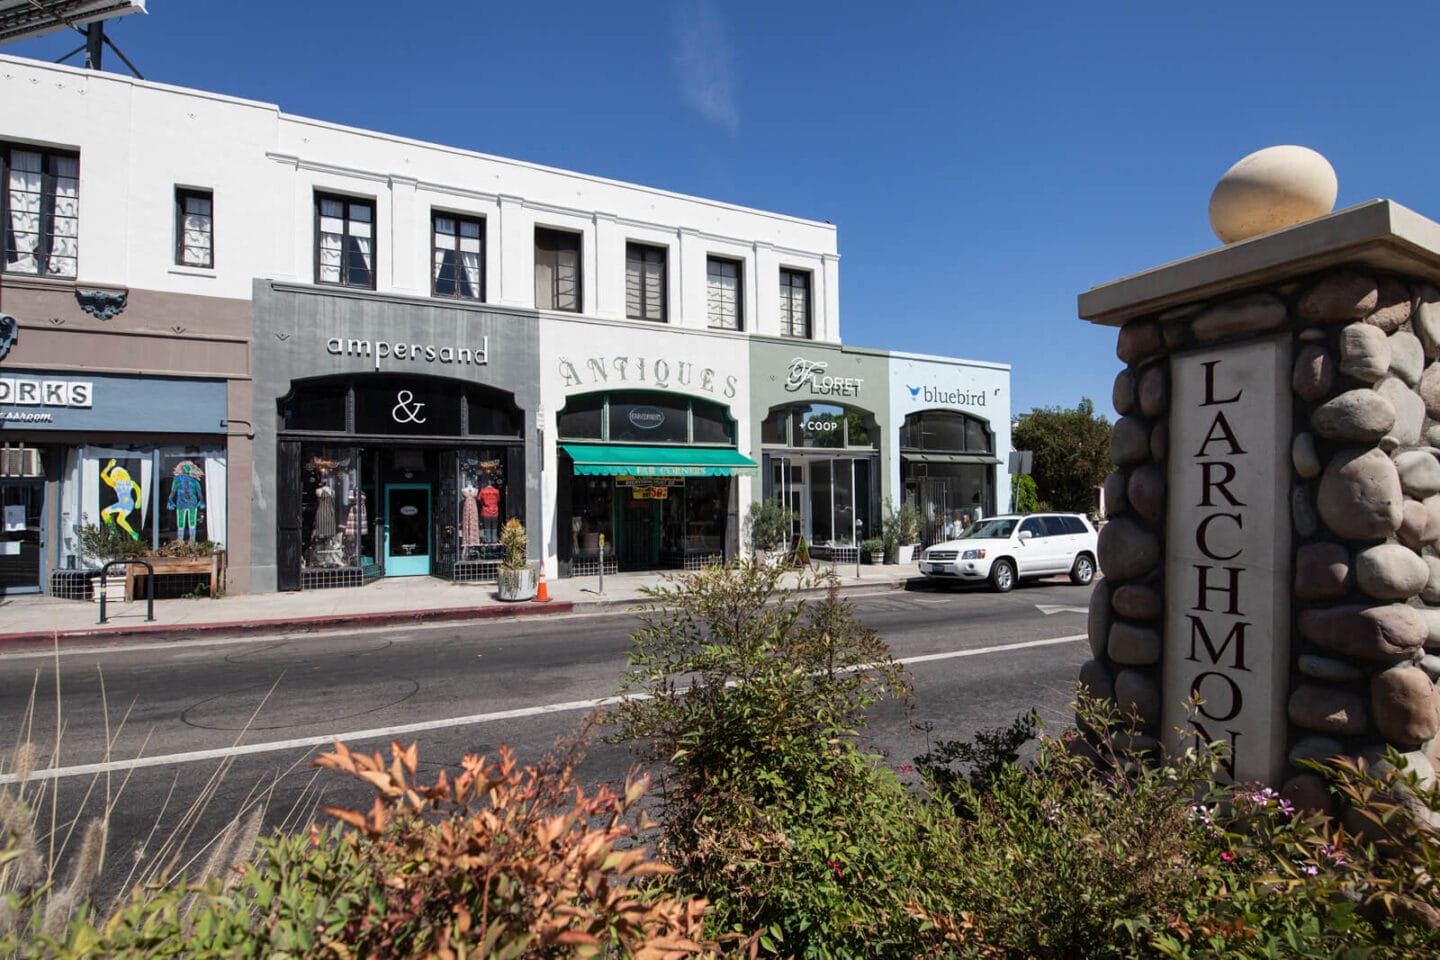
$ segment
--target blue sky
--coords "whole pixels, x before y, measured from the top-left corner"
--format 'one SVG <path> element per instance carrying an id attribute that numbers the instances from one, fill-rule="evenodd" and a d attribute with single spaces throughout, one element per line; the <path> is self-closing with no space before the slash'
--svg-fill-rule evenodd
<path id="1" fill-rule="evenodd" d="M 841 330 L 846 343 L 1011 363 L 1015 413 L 1090 397 L 1113 420 L 1114 331 L 1077 320 L 1074 297 L 1088 287 L 1215 247 L 1206 212 L 1211 189 L 1230 164 L 1264 145 L 1298 142 L 1326 154 L 1339 175 L 1339 208 L 1383 196 L 1440 219 L 1435 65 L 1426 45 L 1440 27 L 1440 5 L 1426 2 L 1359 4 L 1325 1 L 905 3 L 723 0 L 424 4 L 374 0 L 149 0 L 149 14 L 115 21 L 110 34 L 148 79 L 277 103 L 284 111 L 835 223 L 841 256 Z M 13 55 L 53 60 L 79 43 L 69 34 L 0 47 Z M 108 52 L 106 68 L 124 69 Z"/>

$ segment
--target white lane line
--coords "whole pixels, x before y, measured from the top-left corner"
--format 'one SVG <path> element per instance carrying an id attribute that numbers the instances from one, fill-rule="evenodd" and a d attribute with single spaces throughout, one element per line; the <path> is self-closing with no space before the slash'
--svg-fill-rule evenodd
<path id="1" fill-rule="evenodd" d="M 219 748 L 55 768 L 38 769 L 30 773 L 28 781 L 41 781 L 161 766 L 165 766 L 330 745 L 335 741 L 348 742 L 393 738 L 406 734 L 550 714 L 584 711 L 619 703 L 627 699 L 644 699 L 646 695 L 627 697 L 607 697 L 526 707 L 467 716 L 432 720 L 394 726 Z M 1085 639 L 1085 634 L 1028 641 L 904 658 L 898 661 L 907 665 L 1066 643 Z M 17 783 L 14 773 L 2 773 L 0 777 L 0 785 Z"/>

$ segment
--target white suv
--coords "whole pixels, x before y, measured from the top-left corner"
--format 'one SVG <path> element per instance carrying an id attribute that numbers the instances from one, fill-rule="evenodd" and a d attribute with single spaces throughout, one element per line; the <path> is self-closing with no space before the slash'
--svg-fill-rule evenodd
<path id="1" fill-rule="evenodd" d="M 1082 514 L 1045 513 L 1040 514 L 1000 516 L 979 521 L 969 527 L 955 539 L 933 545 L 925 550 L 920 563 L 920 572 L 930 578 L 969 581 L 989 580 L 995 591 L 1008 591 L 1021 579 L 1068 573 L 1073 584 L 1088 585 L 1095 576 L 1097 533 Z"/>

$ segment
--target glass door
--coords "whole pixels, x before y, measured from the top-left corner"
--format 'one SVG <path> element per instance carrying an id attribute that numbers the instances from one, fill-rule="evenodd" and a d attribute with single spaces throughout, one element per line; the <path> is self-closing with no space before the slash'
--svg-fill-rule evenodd
<path id="1" fill-rule="evenodd" d="M 0 595 L 41 592 L 42 513 L 44 500 L 43 481 L 26 479 L 0 479 Z"/>
<path id="2" fill-rule="evenodd" d="M 431 573 L 431 490 L 429 484 L 387 484 L 385 488 L 386 520 L 385 567 L 386 576 L 425 576 Z"/>

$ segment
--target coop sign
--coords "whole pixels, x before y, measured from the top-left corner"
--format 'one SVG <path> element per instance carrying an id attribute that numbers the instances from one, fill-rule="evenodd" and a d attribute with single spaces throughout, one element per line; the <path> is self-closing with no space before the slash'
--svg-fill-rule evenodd
<path id="1" fill-rule="evenodd" d="M 1171 732 L 1172 746 L 1184 749 L 1200 741 L 1226 744 L 1225 770 L 1233 780 L 1277 782 L 1284 769 L 1289 635 L 1289 512 L 1286 496 L 1289 472 L 1283 456 L 1289 449 L 1288 345 L 1276 340 L 1176 357 L 1172 367 L 1174 389 L 1170 420 L 1169 502 L 1166 536 L 1166 616 L 1161 689 L 1166 712 L 1161 727 Z M 1192 716 L 1184 705 L 1190 700 L 1200 701 Z"/>

